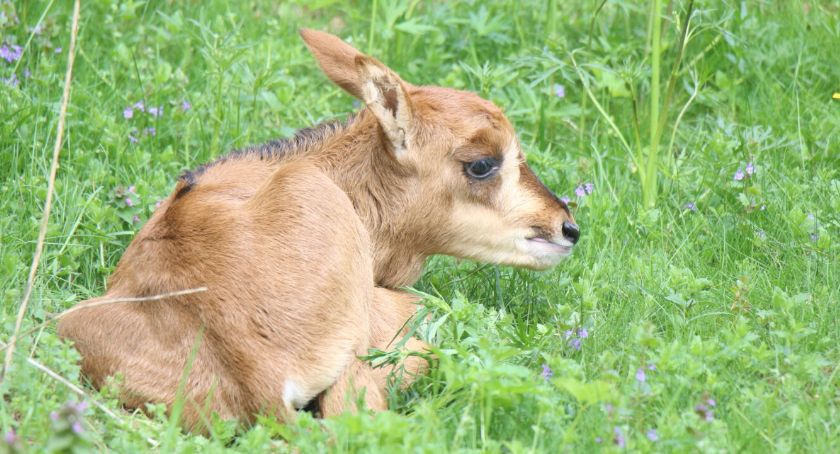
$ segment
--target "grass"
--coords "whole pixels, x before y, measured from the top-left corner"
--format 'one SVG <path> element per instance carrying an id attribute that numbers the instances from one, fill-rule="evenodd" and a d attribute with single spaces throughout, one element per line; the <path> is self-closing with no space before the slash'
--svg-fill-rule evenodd
<path id="1" fill-rule="evenodd" d="M 765 451 L 836 452 L 840 449 L 840 134 L 840 103 L 830 99 L 840 88 L 836 49 L 840 39 L 840 11 L 834 1 L 694 1 L 685 48 L 679 45 L 689 1 L 661 2 L 660 61 L 663 89 L 654 88 L 651 3 L 608 0 L 541 1 L 359 2 L 324 2 L 121 2 L 84 2 L 65 139 L 43 256 L 22 331 L 26 332 L 81 299 L 97 295 L 135 232 L 173 185 L 178 173 L 240 146 L 261 142 L 356 109 L 351 98 L 327 82 L 295 33 L 300 26 L 331 30 L 390 65 L 409 81 L 474 90 L 501 105 L 516 126 L 531 163 L 550 188 L 571 198 L 584 235 L 573 257 L 551 272 L 537 273 L 440 258 L 432 259 L 416 288 L 430 296 L 423 302 L 434 322 L 420 330 L 438 348 L 439 366 L 407 391 L 391 393 L 392 411 L 373 415 L 359 414 L 318 421 L 305 414 L 288 426 L 266 418 L 251 428 L 219 421 L 208 438 L 178 433 L 160 407 L 149 416 L 121 411 L 110 390 L 83 389 L 88 408 L 77 408 L 78 355 L 47 326 L 19 340 L 11 370 L 1 385 L 0 429 L 19 438 L 11 445 L 0 442 L 0 450 L 235 451 L 513 452 L 603 451 Z M 71 2 L 0 2 L 0 41 L 24 47 L 20 61 L 0 60 L 0 79 L 20 81 L 0 85 L 0 340 L 11 338 L 43 210 L 69 43 Z M 639 175 L 651 161 L 633 158 L 664 133 L 654 159 L 654 207 L 643 194 Z M 135 110 L 130 120 L 122 112 L 139 101 L 164 108 L 162 117 Z M 576 197 L 574 188 L 593 182 L 594 192 Z"/>

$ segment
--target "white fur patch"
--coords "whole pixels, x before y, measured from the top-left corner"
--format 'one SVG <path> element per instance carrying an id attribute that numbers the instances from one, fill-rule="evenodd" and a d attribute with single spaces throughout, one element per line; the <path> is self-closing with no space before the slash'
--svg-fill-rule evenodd
<path id="1" fill-rule="evenodd" d="M 298 409 L 303 408 L 307 403 L 307 399 L 303 392 L 303 391 L 295 381 L 291 379 L 287 379 L 284 384 L 283 395 L 283 400 L 286 405 Z"/>

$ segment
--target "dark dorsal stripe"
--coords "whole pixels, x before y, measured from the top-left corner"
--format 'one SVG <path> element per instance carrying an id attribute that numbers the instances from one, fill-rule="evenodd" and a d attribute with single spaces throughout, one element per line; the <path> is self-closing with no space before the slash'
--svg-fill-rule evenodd
<path id="1" fill-rule="evenodd" d="M 263 144 L 249 146 L 245 148 L 233 151 L 210 162 L 202 165 L 193 170 L 187 170 L 178 178 L 183 185 L 176 195 L 176 199 L 188 193 L 198 182 L 200 178 L 208 169 L 225 163 L 230 160 L 256 158 L 267 161 L 276 161 L 292 155 L 307 153 L 328 138 L 346 129 L 357 118 L 354 113 L 346 121 L 335 120 L 324 122 L 314 126 L 298 130 L 292 137 L 273 140 Z"/>

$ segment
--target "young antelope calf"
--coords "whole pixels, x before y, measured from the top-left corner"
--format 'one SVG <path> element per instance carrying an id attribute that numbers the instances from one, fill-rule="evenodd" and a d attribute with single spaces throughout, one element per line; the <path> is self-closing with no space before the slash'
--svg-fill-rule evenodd
<path id="1" fill-rule="evenodd" d="M 207 413 L 249 421 L 260 411 L 287 418 L 316 398 L 323 415 L 338 413 L 364 388 L 367 406 L 383 410 L 386 370 L 375 370 L 357 358 L 373 346 L 384 349 L 414 311 L 411 297 L 394 289 L 415 283 L 428 256 L 439 254 L 536 269 L 548 269 L 570 253 L 580 234 L 566 205 L 544 186 L 527 165 L 511 124 L 497 106 L 469 92 L 407 83 L 376 59 L 362 54 L 332 35 L 305 29 L 300 33 L 328 78 L 367 105 L 344 123 L 328 123 L 300 131 L 295 137 L 238 151 L 182 176 L 173 191 L 129 245 L 109 281 L 106 296 L 80 303 L 83 307 L 60 320 L 58 333 L 74 342 L 82 357 L 82 371 L 98 388 L 110 375 L 122 375 L 121 398 L 127 407 L 141 407 L 149 401 L 173 406 L 183 375 L 184 426 L 201 430 Z M 208 291 L 148 302 L 95 305 L 100 299 L 146 296 L 202 286 Z M 423 372 L 426 363 L 416 358 L 404 365 L 408 371 Z M 413 339 L 406 347 L 420 350 L 424 345 Z"/>

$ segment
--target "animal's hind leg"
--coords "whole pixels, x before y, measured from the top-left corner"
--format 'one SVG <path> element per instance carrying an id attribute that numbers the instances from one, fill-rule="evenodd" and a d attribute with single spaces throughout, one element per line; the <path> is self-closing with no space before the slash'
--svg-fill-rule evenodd
<path id="1" fill-rule="evenodd" d="M 80 308 L 62 317 L 58 325 L 58 332 L 61 337 L 72 340 L 82 357 L 81 370 L 97 389 L 108 384 L 108 377 L 119 374 L 123 380 L 117 385 L 121 403 L 127 408 L 145 410 L 147 403 L 164 403 L 170 412 L 178 399 L 178 388 L 186 369 L 190 368 L 183 397 L 184 403 L 180 419 L 181 423 L 192 430 L 203 431 L 202 418 L 213 412 L 224 418 L 239 416 L 241 410 L 234 405 L 239 401 L 238 390 L 222 372 L 213 358 L 206 337 L 200 338 L 197 322 L 184 314 L 170 309 L 168 302 L 150 301 L 139 303 L 122 303 L 95 305 L 112 297 L 112 295 L 79 303 Z M 160 319 L 153 322 L 140 309 L 148 310 L 160 315 Z"/>

